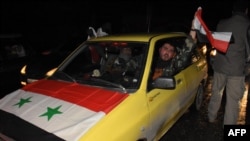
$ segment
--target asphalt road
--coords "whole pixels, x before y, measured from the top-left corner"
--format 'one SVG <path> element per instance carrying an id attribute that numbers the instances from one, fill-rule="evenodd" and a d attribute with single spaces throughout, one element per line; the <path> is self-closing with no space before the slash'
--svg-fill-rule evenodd
<path id="1" fill-rule="evenodd" d="M 223 119 L 225 103 L 225 96 L 222 101 L 221 107 L 218 114 L 218 122 L 212 124 L 207 122 L 207 108 L 211 93 L 211 84 L 212 78 L 210 75 L 207 85 L 204 96 L 204 102 L 200 111 L 199 112 L 195 111 L 190 111 L 188 112 L 184 115 L 179 120 L 163 137 L 160 141 L 223 141 L 223 122 L 222 124 Z M 243 98 L 241 104 L 241 109 L 240 114 L 239 112 L 240 117 L 238 121 L 238 124 L 245 125 L 249 125 L 250 123 L 250 103 L 246 100 L 250 100 L 250 96 L 248 96 L 248 86 L 246 83 L 246 90 Z"/>

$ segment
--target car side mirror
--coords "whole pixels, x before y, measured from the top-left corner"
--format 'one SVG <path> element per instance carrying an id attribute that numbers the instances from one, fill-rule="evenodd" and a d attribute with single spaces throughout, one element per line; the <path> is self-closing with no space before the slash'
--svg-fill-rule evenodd
<path id="1" fill-rule="evenodd" d="M 160 77 L 158 78 L 152 82 L 152 86 L 153 88 L 166 89 L 175 89 L 176 85 L 176 82 L 174 77 Z"/>

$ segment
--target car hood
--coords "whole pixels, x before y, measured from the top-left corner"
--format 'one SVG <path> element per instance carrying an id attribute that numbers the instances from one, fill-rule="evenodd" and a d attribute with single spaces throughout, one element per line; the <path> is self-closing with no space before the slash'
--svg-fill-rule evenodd
<path id="1" fill-rule="evenodd" d="M 43 138 L 46 140 L 54 138 L 65 140 L 77 140 L 93 126 L 104 117 L 125 99 L 130 95 L 115 91 L 107 90 L 102 88 L 83 85 L 80 85 L 76 83 L 71 83 L 44 79 L 33 83 L 11 93 L 0 100 L 0 116 L 1 118 L 0 123 L 1 129 L 6 136 L 13 136 L 17 138 L 21 135 L 29 140 L 33 137 L 39 138 Z M 15 132 L 19 135 L 14 135 Z"/>

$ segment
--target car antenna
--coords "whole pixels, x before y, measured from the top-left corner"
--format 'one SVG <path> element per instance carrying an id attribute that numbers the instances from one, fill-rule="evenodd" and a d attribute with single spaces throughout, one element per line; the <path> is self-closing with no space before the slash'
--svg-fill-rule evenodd
<path id="1" fill-rule="evenodd" d="M 150 33 L 151 20 L 152 12 L 152 8 L 150 2 L 150 0 L 148 0 L 147 3 L 147 32 Z"/>

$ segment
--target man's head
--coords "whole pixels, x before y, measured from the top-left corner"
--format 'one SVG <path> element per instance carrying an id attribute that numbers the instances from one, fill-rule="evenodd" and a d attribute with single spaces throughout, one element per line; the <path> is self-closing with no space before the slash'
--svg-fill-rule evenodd
<path id="1" fill-rule="evenodd" d="M 159 49 L 160 58 L 164 61 L 167 61 L 172 59 L 176 54 L 176 48 L 172 45 L 168 43 L 164 43 Z"/>
<path id="2" fill-rule="evenodd" d="M 121 48 L 119 57 L 124 59 L 125 60 L 129 60 L 131 58 L 132 54 L 132 49 L 129 47 L 125 47 Z"/>

